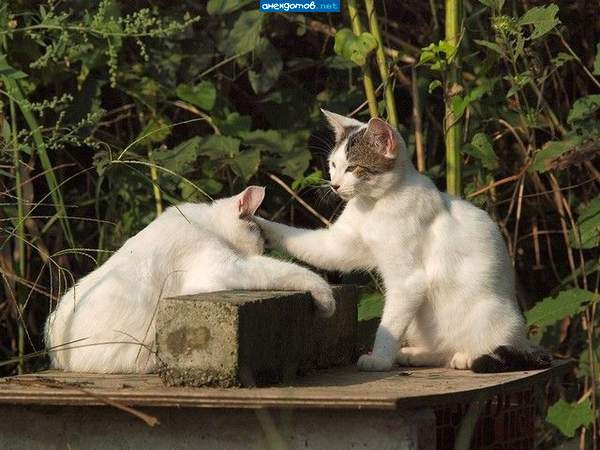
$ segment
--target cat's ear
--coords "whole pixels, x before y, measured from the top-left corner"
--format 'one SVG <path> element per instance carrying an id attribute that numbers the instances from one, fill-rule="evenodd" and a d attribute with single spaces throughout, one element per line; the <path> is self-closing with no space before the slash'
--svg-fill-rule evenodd
<path id="1" fill-rule="evenodd" d="M 254 215 L 256 211 L 260 206 L 264 198 L 265 194 L 265 188 L 258 186 L 249 186 L 241 193 L 237 197 L 237 201 L 238 211 L 241 216 Z"/>
<path id="2" fill-rule="evenodd" d="M 347 136 L 349 130 L 364 125 L 363 123 L 355 119 L 350 118 L 328 111 L 324 109 L 321 109 L 322 112 L 326 117 L 335 135 L 335 140 L 337 144 Z"/>
<path id="3" fill-rule="evenodd" d="M 373 118 L 369 120 L 367 130 L 364 137 L 370 142 L 374 151 L 389 159 L 394 159 L 397 157 L 398 147 L 398 142 L 396 136 L 391 126 L 384 120 L 377 118 Z"/>

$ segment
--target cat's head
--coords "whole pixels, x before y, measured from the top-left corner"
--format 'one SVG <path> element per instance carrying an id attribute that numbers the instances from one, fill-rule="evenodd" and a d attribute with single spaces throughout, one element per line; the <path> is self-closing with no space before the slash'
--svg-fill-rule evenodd
<path id="1" fill-rule="evenodd" d="M 359 196 L 377 198 L 384 194 L 401 176 L 401 171 L 396 169 L 405 162 L 406 149 L 404 141 L 398 132 L 382 119 L 373 118 L 366 123 L 331 112 L 322 109 L 335 134 L 335 145 L 329 157 L 329 168 L 331 188 L 344 200 L 349 200 L 354 197 Z"/>
<path id="2" fill-rule="evenodd" d="M 265 188 L 258 186 L 249 186 L 244 191 L 237 195 L 216 201 L 213 205 L 218 209 L 218 215 L 220 219 L 218 226 L 221 228 L 219 231 L 234 248 L 245 255 L 251 255 L 262 254 L 264 251 L 264 239 L 260 228 L 254 219 L 254 215 L 264 199 L 265 193 Z"/>

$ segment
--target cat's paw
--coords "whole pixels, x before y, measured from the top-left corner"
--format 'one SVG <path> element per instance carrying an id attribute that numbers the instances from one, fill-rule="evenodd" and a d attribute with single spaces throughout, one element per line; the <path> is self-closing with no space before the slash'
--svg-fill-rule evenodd
<path id="1" fill-rule="evenodd" d="M 469 355 L 465 353 L 457 352 L 452 356 L 450 363 L 450 367 L 454 369 L 463 370 L 467 370 L 471 368 L 473 360 Z"/>
<path id="2" fill-rule="evenodd" d="M 317 312 L 320 317 L 328 318 L 334 315 L 336 309 L 336 305 L 334 297 L 331 289 L 328 285 L 326 288 L 321 288 L 315 289 L 310 291 L 313 298 L 315 302 L 317 308 Z"/>
<path id="3" fill-rule="evenodd" d="M 376 355 L 372 354 L 365 354 L 360 357 L 357 363 L 358 369 L 361 371 L 390 371 L 393 365 L 393 360 Z"/>
<path id="4" fill-rule="evenodd" d="M 397 355 L 396 360 L 401 366 L 411 366 L 411 359 L 413 355 L 413 354 L 409 349 L 409 348 L 404 347 L 399 350 L 399 351 Z"/>
<path id="5" fill-rule="evenodd" d="M 254 216 L 254 220 L 256 224 L 260 227 L 262 236 L 264 240 L 266 248 L 273 249 L 277 247 L 277 237 L 269 225 L 271 225 L 269 221 L 263 218 L 258 216 Z"/>

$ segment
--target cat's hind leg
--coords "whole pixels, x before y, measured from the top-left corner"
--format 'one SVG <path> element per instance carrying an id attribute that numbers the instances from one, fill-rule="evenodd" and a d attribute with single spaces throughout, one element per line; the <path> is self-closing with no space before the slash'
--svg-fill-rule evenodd
<path id="1" fill-rule="evenodd" d="M 431 367 L 442 367 L 447 363 L 449 354 L 442 352 L 436 352 L 424 347 L 402 347 L 399 351 L 397 357 L 397 362 L 402 366 Z"/>

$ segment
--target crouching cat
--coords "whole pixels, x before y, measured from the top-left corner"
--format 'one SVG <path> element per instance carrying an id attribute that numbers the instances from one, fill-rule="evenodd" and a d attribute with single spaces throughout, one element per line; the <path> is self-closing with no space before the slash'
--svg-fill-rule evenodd
<path id="1" fill-rule="evenodd" d="M 239 195 L 219 200 L 209 204 L 184 204 L 170 208 L 128 241 L 101 266 L 82 279 L 62 297 L 56 309 L 48 318 L 45 331 L 45 342 L 49 350 L 52 367 L 72 371 L 108 373 L 148 373 L 156 370 L 158 362 L 155 355 L 155 314 L 160 298 L 203 292 L 236 289 L 276 289 L 310 291 L 322 316 L 331 316 L 336 308 L 331 289 L 325 280 L 309 270 L 294 264 L 263 256 L 264 240 L 253 216 L 264 198 L 264 188 L 251 186 Z"/>
<path id="2" fill-rule="evenodd" d="M 259 223 L 269 243 L 316 267 L 332 270 L 376 269 L 382 276 L 385 287 L 385 304 L 372 353 L 360 357 L 357 364 L 361 370 L 388 371 L 396 360 L 403 365 L 426 366 L 447 366 L 479 372 L 493 372 L 541 368 L 550 365 L 550 355 L 527 341 L 524 321 L 516 301 L 513 268 L 503 240 L 497 227 L 486 213 L 467 202 L 439 191 L 429 179 L 416 171 L 409 158 L 402 137 L 383 120 L 371 119 L 367 124 L 323 110 L 335 133 L 336 143 L 329 157 L 331 188 L 348 203 L 337 221 L 328 229 L 312 230 L 300 229 L 260 219 Z"/>

